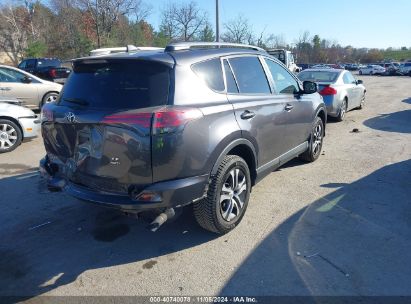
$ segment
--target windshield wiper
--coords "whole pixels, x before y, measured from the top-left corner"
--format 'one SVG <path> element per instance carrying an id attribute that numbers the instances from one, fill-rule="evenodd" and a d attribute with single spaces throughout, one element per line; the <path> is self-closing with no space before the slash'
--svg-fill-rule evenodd
<path id="1" fill-rule="evenodd" d="M 83 99 L 77 98 L 63 98 L 63 100 L 71 103 L 82 105 L 84 106 L 89 105 L 89 102 Z"/>

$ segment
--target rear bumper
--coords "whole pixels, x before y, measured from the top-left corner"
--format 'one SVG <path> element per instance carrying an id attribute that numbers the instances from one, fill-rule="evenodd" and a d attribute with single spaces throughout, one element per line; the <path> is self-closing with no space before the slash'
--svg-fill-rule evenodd
<path id="1" fill-rule="evenodd" d="M 328 116 L 334 117 L 338 116 L 341 104 L 341 100 L 340 102 L 338 99 L 333 96 L 323 96 L 323 100 L 325 105 L 326 105 L 327 113 Z"/>
<path id="2" fill-rule="evenodd" d="M 75 184 L 67 180 L 62 177 L 54 176 L 46 157 L 40 161 L 40 171 L 42 176 L 47 179 L 49 188 L 55 191 L 63 191 L 76 198 L 108 207 L 119 209 L 125 211 L 141 211 L 159 208 L 166 208 L 179 207 L 187 205 L 204 197 L 206 193 L 208 184 L 208 174 L 204 175 L 185 178 L 168 181 L 160 182 L 149 185 L 142 189 L 140 193 L 145 192 L 155 193 L 160 198 L 155 201 L 142 201 L 133 199 L 128 195 L 98 191 L 81 185 Z"/>

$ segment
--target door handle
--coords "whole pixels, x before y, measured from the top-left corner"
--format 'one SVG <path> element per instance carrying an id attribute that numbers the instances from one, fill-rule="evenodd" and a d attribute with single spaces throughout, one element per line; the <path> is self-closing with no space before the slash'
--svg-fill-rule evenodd
<path id="1" fill-rule="evenodd" d="M 289 112 L 290 111 L 295 107 L 289 104 L 287 104 L 284 109 L 285 109 L 285 111 Z"/>
<path id="2" fill-rule="evenodd" d="M 253 118 L 256 114 L 255 113 L 248 110 L 247 110 L 243 112 L 240 117 L 245 120 Z"/>
<path id="3" fill-rule="evenodd" d="M 12 89 L 9 87 L 3 87 L 1 88 L 0 89 L 0 90 L 5 91 L 9 91 Z"/>

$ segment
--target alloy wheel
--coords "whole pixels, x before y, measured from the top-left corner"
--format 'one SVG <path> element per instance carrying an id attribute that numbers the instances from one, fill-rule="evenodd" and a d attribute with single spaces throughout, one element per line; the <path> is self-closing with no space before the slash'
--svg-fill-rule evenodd
<path id="1" fill-rule="evenodd" d="M 57 100 L 57 96 L 59 95 L 56 94 L 50 94 L 46 99 L 46 103 L 48 103 L 53 102 Z"/>
<path id="2" fill-rule="evenodd" d="M 241 168 L 236 167 L 231 170 L 227 176 L 226 180 L 223 185 L 220 195 L 220 210 L 222 218 L 226 221 L 229 222 L 239 217 L 242 213 L 247 194 L 247 182 L 245 174 Z"/>
<path id="3" fill-rule="evenodd" d="M 340 119 L 343 120 L 345 116 L 346 112 L 347 104 L 348 103 L 344 100 L 341 106 L 340 111 Z"/>
<path id="4" fill-rule="evenodd" d="M 18 137 L 17 132 L 13 126 L 9 125 L 10 124 L 2 123 L 4 124 L 0 124 L 0 148 L 1 150 L 5 150 L 9 149 L 15 145 L 18 139 Z"/>
<path id="5" fill-rule="evenodd" d="M 321 124 L 317 124 L 314 129 L 313 131 L 312 146 L 312 151 L 313 155 L 316 155 L 320 153 L 322 145 L 323 133 L 322 126 Z"/>

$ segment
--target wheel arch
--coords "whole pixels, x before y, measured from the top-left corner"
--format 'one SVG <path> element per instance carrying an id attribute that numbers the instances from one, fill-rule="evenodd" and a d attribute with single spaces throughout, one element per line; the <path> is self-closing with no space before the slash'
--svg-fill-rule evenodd
<path id="1" fill-rule="evenodd" d="M 226 155 L 235 155 L 239 156 L 244 159 L 248 166 L 249 167 L 252 186 L 254 186 L 256 181 L 257 174 L 256 170 L 257 166 L 257 155 L 256 150 L 252 143 L 246 139 L 238 139 L 233 141 L 228 145 L 224 149 L 220 154 L 214 164 L 210 175 L 215 175 L 218 169 L 219 165 L 222 161 Z"/>
<path id="2" fill-rule="evenodd" d="M 321 117 L 319 118 L 323 121 L 324 131 L 324 137 L 326 133 L 325 134 L 326 129 L 327 117 L 326 110 L 322 107 L 320 107 L 317 111 L 315 117 Z"/>

